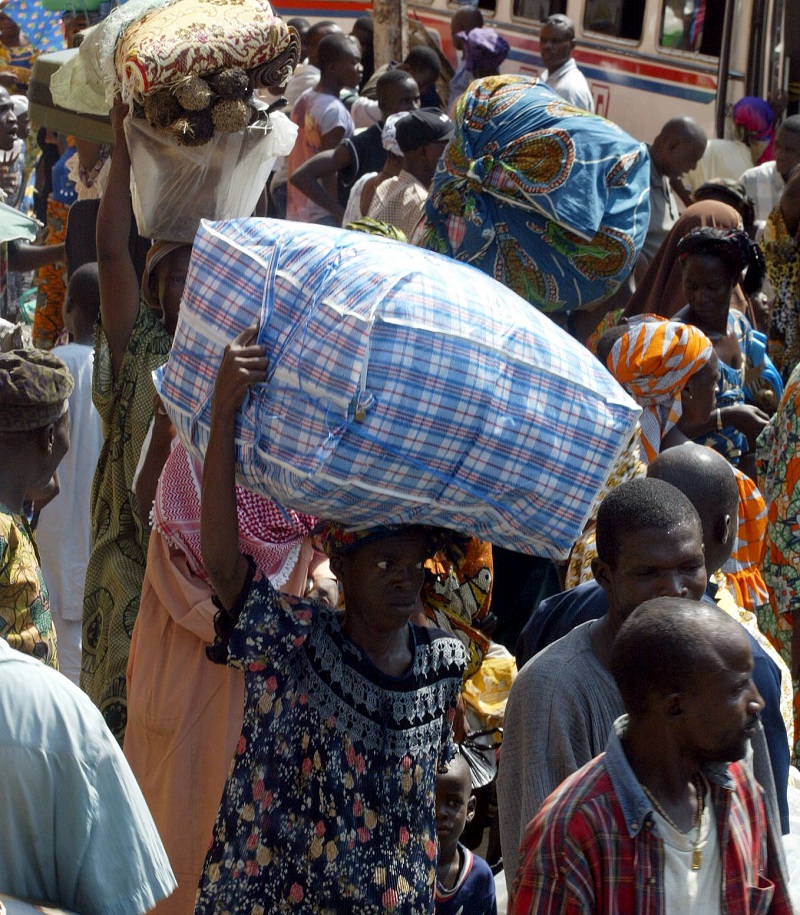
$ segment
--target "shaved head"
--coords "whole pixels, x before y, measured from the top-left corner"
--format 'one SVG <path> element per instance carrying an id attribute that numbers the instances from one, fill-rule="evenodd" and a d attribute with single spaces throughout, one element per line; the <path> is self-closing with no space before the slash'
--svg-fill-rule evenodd
<path id="1" fill-rule="evenodd" d="M 664 125 L 650 147 L 651 158 L 659 172 L 667 178 L 676 178 L 695 167 L 705 151 L 708 136 L 700 123 L 687 115 L 670 119 Z"/>
<path id="2" fill-rule="evenodd" d="M 718 647 L 732 640 L 739 642 L 748 640 L 742 626 L 715 605 L 673 597 L 662 597 L 643 602 L 624 622 L 614 641 L 611 655 L 610 668 L 619 689 L 627 712 L 632 715 L 646 714 L 652 695 L 689 691 L 698 673 L 712 671 L 724 664 Z"/>
<path id="3" fill-rule="evenodd" d="M 712 448 L 692 443 L 687 443 L 662 451 L 649 466 L 647 474 L 648 478 L 658 479 L 671 484 L 685 495 L 695 508 L 701 520 L 707 567 L 709 574 L 719 569 L 730 556 L 738 527 L 739 492 L 734 471 L 728 461 Z"/>
<path id="4" fill-rule="evenodd" d="M 686 116 L 680 116 L 668 120 L 663 126 L 660 132 L 659 136 L 663 136 L 669 139 L 684 142 L 693 142 L 704 145 L 707 141 L 707 135 L 703 127 L 697 121 L 690 117 Z"/>

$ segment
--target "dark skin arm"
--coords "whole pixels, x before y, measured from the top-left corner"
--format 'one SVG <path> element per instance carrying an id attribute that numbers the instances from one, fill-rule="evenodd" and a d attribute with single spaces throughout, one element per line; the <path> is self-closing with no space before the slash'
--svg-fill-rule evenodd
<path id="1" fill-rule="evenodd" d="M 171 450 L 173 439 L 177 433 L 157 394 L 154 401 L 154 420 L 152 433 L 141 469 L 135 485 L 139 514 L 143 521 L 148 521 L 155 497 L 158 480 Z"/>
<path id="2" fill-rule="evenodd" d="M 352 163 L 352 155 L 348 146 L 340 143 L 336 148 L 318 153 L 301 165 L 290 177 L 290 182 L 315 203 L 330 213 L 340 222 L 344 214 L 344 209 L 339 203 L 335 194 L 331 194 L 328 185 L 334 181 L 338 172 Z"/>
<path id="3" fill-rule="evenodd" d="M 19 242 L 8 245 L 8 268 L 13 271 L 24 272 L 35 270 L 53 263 L 65 261 L 65 247 L 63 243 L 48 245 L 33 245 Z"/>
<path id="4" fill-rule="evenodd" d="M 257 328 L 251 327 L 241 333 L 226 347 L 214 389 L 209 441 L 204 462 L 201 492 L 201 550 L 203 562 L 214 590 L 222 606 L 228 609 L 233 607 L 243 588 L 248 572 L 248 562 L 239 550 L 239 531 L 235 485 L 235 465 L 234 442 L 236 414 L 250 385 L 265 381 L 268 365 L 264 347 L 255 343 Z"/>
<path id="5" fill-rule="evenodd" d="M 132 211 L 130 192 L 130 160 L 123 127 L 127 107 L 117 98 L 110 114 L 115 140 L 107 187 L 101 199 L 97 221 L 97 253 L 100 295 L 101 322 L 108 342 L 114 377 L 118 375 L 139 310 L 139 285 L 134 266 L 129 253 L 128 241 Z"/>

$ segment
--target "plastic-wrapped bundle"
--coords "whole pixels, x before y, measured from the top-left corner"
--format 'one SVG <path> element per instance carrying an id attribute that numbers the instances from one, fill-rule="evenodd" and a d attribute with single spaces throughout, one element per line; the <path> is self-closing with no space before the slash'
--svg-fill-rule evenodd
<path id="1" fill-rule="evenodd" d="M 273 111 L 264 122 L 265 126 L 255 125 L 235 133 L 217 133 L 204 145 L 193 148 L 179 145 L 176 139 L 149 126 L 144 119 L 125 118 L 125 129 L 132 162 L 132 202 L 139 232 L 144 237 L 191 243 L 202 218 L 222 219 L 252 214 L 277 156 L 289 155 L 295 140 L 298 129 L 283 113 Z"/>
<path id="2" fill-rule="evenodd" d="M 472 264 L 497 279 L 545 312 L 565 314 L 608 297 L 631 272 L 649 224 L 649 159 L 646 147 L 609 121 L 571 106 L 536 78 L 506 75 L 474 81 L 458 102 L 455 114 L 456 132 L 438 165 L 424 219 L 413 238 L 414 243 Z"/>
<path id="3" fill-rule="evenodd" d="M 291 508 L 359 526 L 413 522 L 443 525 L 522 551 L 563 558 L 579 534 L 595 496 L 639 416 L 639 409 L 591 354 L 508 289 L 477 270 L 420 249 L 360 233 L 275 220 L 253 219 L 202 224 L 196 238 L 174 344 L 161 378 L 163 398 L 187 448 L 201 458 L 208 440 L 213 384 L 226 342 L 256 322 L 270 361 L 269 381 L 250 389 L 237 423 L 237 470 L 239 482 Z"/>

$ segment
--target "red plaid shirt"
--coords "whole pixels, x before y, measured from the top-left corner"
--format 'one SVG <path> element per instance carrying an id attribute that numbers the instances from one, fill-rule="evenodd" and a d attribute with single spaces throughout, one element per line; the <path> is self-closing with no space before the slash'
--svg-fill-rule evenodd
<path id="1" fill-rule="evenodd" d="M 664 863 L 663 845 L 655 827 L 651 805 L 630 768 L 618 737 L 613 733 L 606 752 L 572 775 L 548 798 L 525 832 L 521 849 L 522 864 L 514 881 L 508 915 L 634 915 L 666 915 L 663 881 Z M 722 909 L 727 915 L 792 915 L 782 855 L 767 825 L 760 789 L 745 766 L 736 764 L 708 766 L 703 770 L 710 783 L 716 818 L 723 872 Z"/>

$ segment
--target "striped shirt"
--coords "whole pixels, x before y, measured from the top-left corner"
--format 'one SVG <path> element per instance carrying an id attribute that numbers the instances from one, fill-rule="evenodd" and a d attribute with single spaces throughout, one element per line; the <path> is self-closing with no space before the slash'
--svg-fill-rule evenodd
<path id="1" fill-rule="evenodd" d="M 568 778 L 549 798 L 527 829 L 522 845 L 523 863 L 514 881 L 508 915 L 576 915 L 589 912 L 599 915 L 666 915 L 669 902 L 664 895 L 664 852 L 653 814 L 653 808 L 630 767 L 619 739 L 627 719 L 619 718 L 604 753 Z M 703 769 L 711 787 L 723 873 L 721 908 L 729 915 L 792 915 L 782 854 L 768 828 L 759 787 L 745 767 L 735 762 L 729 766 L 708 763 Z"/>

